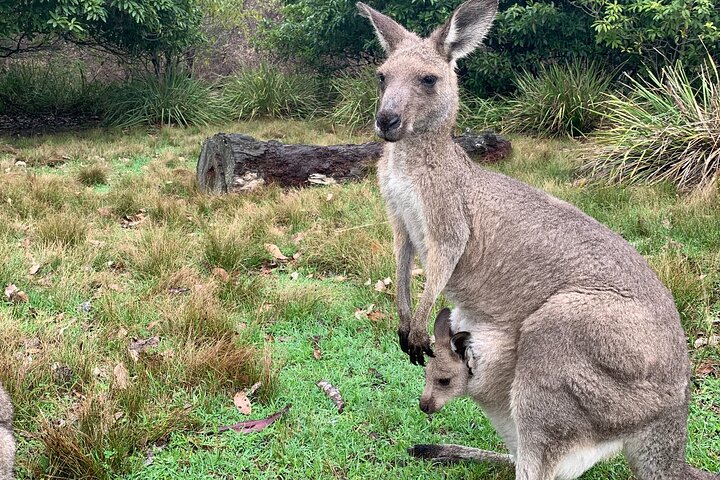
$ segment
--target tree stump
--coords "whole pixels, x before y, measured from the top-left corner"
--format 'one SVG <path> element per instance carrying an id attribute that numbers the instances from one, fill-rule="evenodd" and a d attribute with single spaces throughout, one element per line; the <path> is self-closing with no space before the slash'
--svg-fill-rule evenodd
<path id="1" fill-rule="evenodd" d="M 204 142 L 197 165 L 197 181 L 200 190 L 205 193 L 220 194 L 246 191 L 267 183 L 275 183 L 285 187 L 297 187 L 312 184 L 330 184 L 360 179 L 367 175 L 382 154 L 383 144 L 379 142 L 325 146 L 294 144 L 283 144 L 275 140 L 261 141 L 247 135 L 218 133 Z M 468 133 L 453 139 L 469 154 L 485 162 L 493 162 L 504 158 L 511 150 L 510 141 L 489 131 L 479 135 Z"/>

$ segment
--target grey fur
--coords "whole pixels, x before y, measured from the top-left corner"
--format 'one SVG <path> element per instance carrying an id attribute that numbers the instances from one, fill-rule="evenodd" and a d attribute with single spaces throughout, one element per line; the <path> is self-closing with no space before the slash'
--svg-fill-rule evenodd
<path id="1" fill-rule="evenodd" d="M 378 168 L 379 183 L 394 233 L 400 345 L 413 363 L 424 364 L 424 354 L 431 354 L 427 323 L 432 308 L 441 291 L 453 302 L 452 332 L 469 332 L 465 361 L 450 348 L 450 333 L 439 343 L 427 369 L 427 381 L 422 403 L 425 411 L 437 411 L 450 398 L 469 393 L 483 408 L 515 457 L 518 480 L 575 478 L 596 461 L 623 450 L 640 480 L 717 478 L 688 466 L 684 460 L 690 367 L 685 338 L 672 297 L 643 259 L 624 239 L 573 206 L 514 179 L 481 168 L 450 140 L 459 102 L 453 59 L 466 53 L 467 45 L 476 46 L 488 29 L 497 8 L 496 0 L 471 0 L 458 7 L 451 21 L 425 39 L 398 31 L 396 23 L 362 3 L 359 9 L 372 19 L 381 42 L 386 34 L 376 26 L 390 24 L 394 41 L 387 42 L 388 59 L 378 70 L 383 79 L 375 132 L 388 141 Z M 416 254 L 424 266 L 427 281 L 413 316 L 409 273 Z M 433 381 L 451 379 L 451 387 L 440 389 Z"/>
<path id="2" fill-rule="evenodd" d="M 15 454 L 15 443 L 12 432 L 12 427 L 13 411 L 11 402 L 9 397 L 0 383 L 0 480 L 9 480 L 13 478 L 13 469 Z"/>

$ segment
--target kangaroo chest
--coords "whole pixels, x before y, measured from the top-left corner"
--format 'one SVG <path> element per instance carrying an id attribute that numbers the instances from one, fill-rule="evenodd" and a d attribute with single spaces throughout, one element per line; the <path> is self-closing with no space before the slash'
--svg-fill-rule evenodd
<path id="1" fill-rule="evenodd" d="M 426 230 L 423 202 L 416 185 L 407 173 L 393 164 L 391 158 L 379 171 L 381 192 L 385 201 L 388 213 L 405 228 L 416 251 L 424 265 L 427 251 L 425 234 Z"/>

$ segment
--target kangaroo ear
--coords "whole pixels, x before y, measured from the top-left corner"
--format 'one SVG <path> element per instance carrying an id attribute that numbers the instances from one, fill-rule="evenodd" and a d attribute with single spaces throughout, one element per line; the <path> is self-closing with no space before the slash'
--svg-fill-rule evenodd
<path id="1" fill-rule="evenodd" d="M 438 314 L 435 321 L 434 328 L 435 343 L 439 344 L 442 342 L 448 342 L 450 339 L 450 315 L 451 311 L 447 308 L 443 308 Z"/>
<path id="2" fill-rule="evenodd" d="M 439 52 L 447 57 L 448 61 L 452 63 L 469 54 L 478 47 L 489 30 L 498 8 L 498 0 L 468 0 L 457 8 L 448 22 L 433 32 L 431 37 L 434 41 Z"/>
<path id="3" fill-rule="evenodd" d="M 414 35 L 402 26 L 387 16 L 379 12 L 362 2 L 358 2 L 356 5 L 361 16 L 368 18 L 374 27 L 378 40 L 385 51 L 389 54 L 405 39 Z"/>
<path id="4" fill-rule="evenodd" d="M 466 351 L 469 345 L 470 333 L 466 331 L 462 331 L 464 332 L 459 332 L 453 335 L 450 342 L 451 344 L 451 348 L 462 360 L 466 360 Z"/>

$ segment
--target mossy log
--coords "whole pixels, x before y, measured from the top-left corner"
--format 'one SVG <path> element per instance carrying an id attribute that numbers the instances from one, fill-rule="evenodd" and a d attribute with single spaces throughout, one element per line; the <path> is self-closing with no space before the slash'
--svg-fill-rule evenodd
<path id="1" fill-rule="evenodd" d="M 324 146 L 296 144 L 284 144 L 274 140 L 261 141 L 247 135 L 218 133 L 204 142 L 197 165 L 197 181 L 200 190 L 205 193 L 220 194 L 246 191 L 267 183 L 275 183 L 285 187 L 298 187 L 313 184 L 324 184 L 344 182 L 362 178 L 371 171 L 382 152 L 383 146 L 381 142 Z M 510 141 L 489 131 L 481 134 L 467 133 L 454 139 L 471 156 L 483 162 L 493 162 L 504 158 L 511 150 Z"/>

